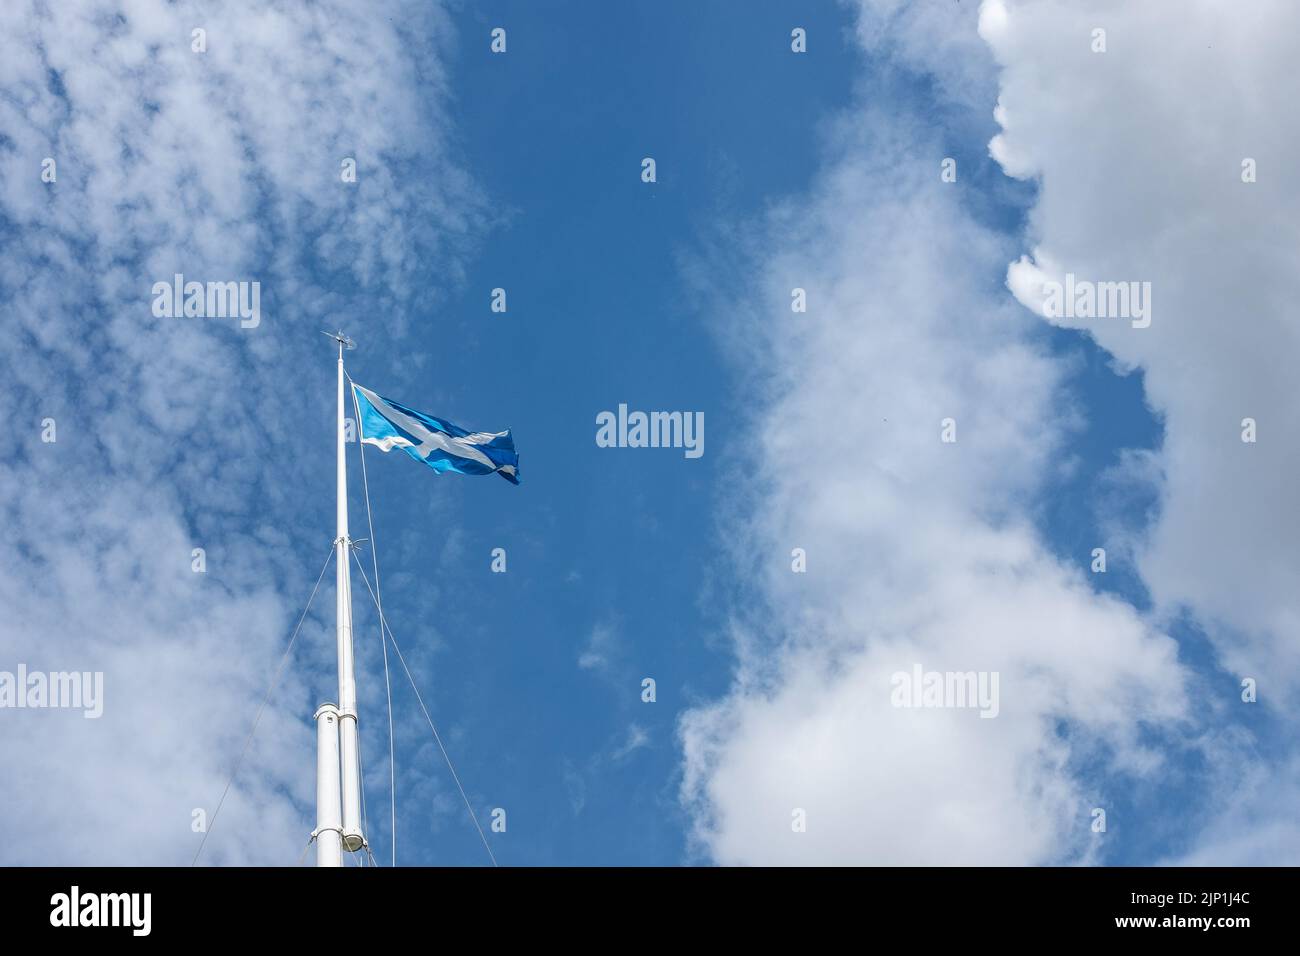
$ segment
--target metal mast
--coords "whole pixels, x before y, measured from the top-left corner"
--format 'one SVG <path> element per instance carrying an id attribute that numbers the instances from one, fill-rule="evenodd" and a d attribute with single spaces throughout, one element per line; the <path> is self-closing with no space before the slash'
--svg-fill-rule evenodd
<path id="1" fill-rule="evenodd" d="M 327 333 L 338 345 L 337 386 L 337 485 L 335 554 L 336 576 L 336 628 L 339 690 L 338 705 L 324 704 L 316 713 L 318 741 L 317 826 L 318 866 L 338 866 L 342 864 L 341 850 L 356 851 L 367 845 L 360 826 L 360 779 L 352 627 L 352 607 L 349 563 L 351 543 L 348 531 L 346 463 L 345 456 L 345 379 L 343 352 L 355 346 L 343 333 Z"/>

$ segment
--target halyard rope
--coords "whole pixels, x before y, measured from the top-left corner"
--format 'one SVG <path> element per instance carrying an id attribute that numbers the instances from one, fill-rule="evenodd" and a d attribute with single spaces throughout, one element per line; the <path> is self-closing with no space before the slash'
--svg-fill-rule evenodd
<path id="1" fill-rule="evenodd" d="M 395 767 L 392 705 L 387 646 L 381 625 L 381 647 L 383 652 L 389 729 L 390 773 L 390 832 L 392 859 L 392 866 L 396 867 Z M 360 450 L 369 534 L 375 580 L 374 598 L 382 620 L 382 606 L 379 570 L 377 560 L 377 551 L 368 486 L 364 449 L 361 433 L 360 414 L 354 389 L 352 393 L 355 416 L 355 430 Z M 349 385 L 355 385 L 348 374 Z"/>
<path id="2" fill-rule="evenodd" d="M 497 862 L 448 753 L 434 724 L 397 642 L 376 599 L 374 592 L 359 560 L 354 556 L 360 573 L 378 610 L 382 631 L 391 642 L 428 724 L 447 765 L 477 832 L 491 861 L 493 866 L 499 866 Z"/>

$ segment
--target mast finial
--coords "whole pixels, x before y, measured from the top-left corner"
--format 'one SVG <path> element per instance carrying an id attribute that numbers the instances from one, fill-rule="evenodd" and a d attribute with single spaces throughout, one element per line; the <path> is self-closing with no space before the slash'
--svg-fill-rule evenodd
<path id="1" fill-rule="evenodd" d="M 329 337 L 338 343 L 342 347 L 348 350 L 354 350 L 357 344 L 340 330 L 335 332 L 322 331 L 321 333 Z"/>

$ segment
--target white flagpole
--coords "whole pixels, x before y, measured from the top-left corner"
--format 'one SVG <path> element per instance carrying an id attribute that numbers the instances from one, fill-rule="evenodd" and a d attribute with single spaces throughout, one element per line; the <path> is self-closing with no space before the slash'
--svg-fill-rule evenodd
<path id="1" fill-rule="evenodd" d="M 353 651 L 352 610 L 349 561 L 351 543 L 348 530 L 345 444 L 345 381 L 343 350 L 353 345 L 341 332 L 331 336 L 338 343 L 336 448 L 337 452 L 337 485 L 335 554 L 336 576 L 336 627 L 339 693 L 339 706 L 325 705 L 317 712 L 318 738 L 317 836 L 318 847 L 318 866 L 341 866 L 341 848 L 355 853 L 367 844 L 360 826 L 360 781 Z"/>
<path id="2" fill-rule="evenodd" d="M 342 866 L 338 710 L 332 703 L 324 703 L 316 712 L 318 742 L 317 769 L 317 826 L 313 835 L 317 845 L 317 867 L 337 867 Z"/>
<path id="3" fill-rule="evenodd" d="M 355 852 L 366 844 L 360 826 L 360 783 L 357 726 L 356 695 L 353 660 L 352 606 L 350 580 L 350 540 L 348 530 L 346 460 L 345 455 L 345 378 L 343 358 L 344 347 L 352 344 L 340 334 L 337 379 L 337 519 L 336 556 L 336 610 L 340 717 L 339 721 L 342 799 L 343 844 L 346 851 Z"/>

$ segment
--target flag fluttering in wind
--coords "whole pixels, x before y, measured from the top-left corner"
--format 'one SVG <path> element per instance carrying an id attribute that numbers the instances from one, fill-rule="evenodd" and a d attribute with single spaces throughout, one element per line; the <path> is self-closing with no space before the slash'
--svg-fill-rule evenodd
<path id="1" fill-rule="evenodd" d="M 373 445 L 385 452 L 400 446 L 412 457 L 441 473 L 449 471 L 470 475 L 498 474 L 513 484 L 519 484 L 518 458 L 509 429 L 500 433 L 472 432 L 451 423 L 412 409 L 353 383 L 352 387 L 357 409 L 361 441 Z"/>

